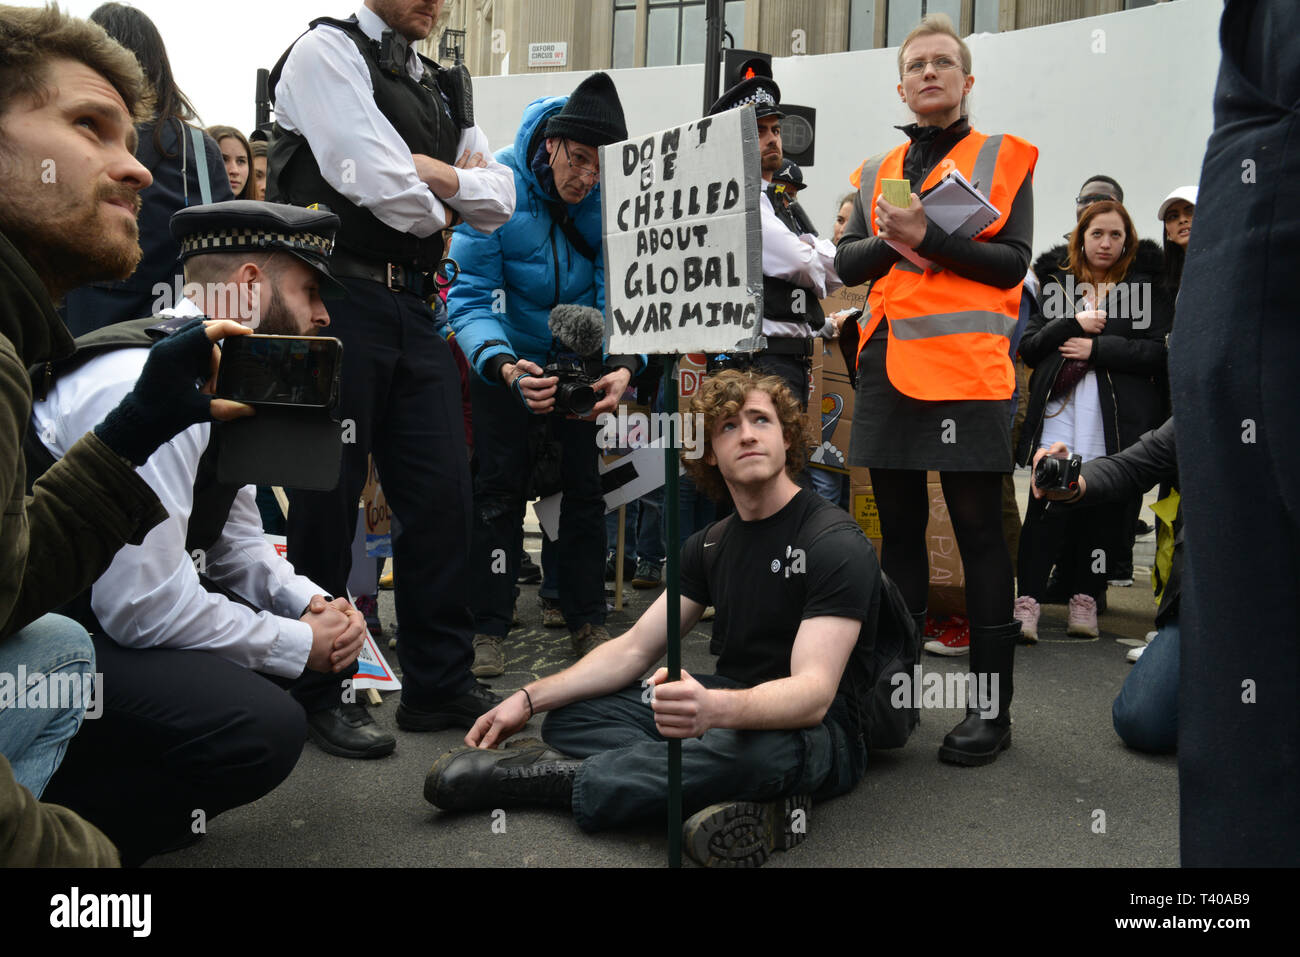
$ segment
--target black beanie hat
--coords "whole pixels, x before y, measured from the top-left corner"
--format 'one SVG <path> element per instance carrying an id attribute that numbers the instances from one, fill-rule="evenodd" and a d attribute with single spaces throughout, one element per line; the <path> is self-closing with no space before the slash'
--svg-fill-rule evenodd
<path id="1" fill-rule="evenodd" d="M 597 72 L 586 79 L 576 88 L 561 111 L 550 118 L 545 133 L 546 137 L 566 138 L 593 147 L 599 147 L 627 139 L 628 135 L 620 99 L 611 78 L 605 72 Z"/>

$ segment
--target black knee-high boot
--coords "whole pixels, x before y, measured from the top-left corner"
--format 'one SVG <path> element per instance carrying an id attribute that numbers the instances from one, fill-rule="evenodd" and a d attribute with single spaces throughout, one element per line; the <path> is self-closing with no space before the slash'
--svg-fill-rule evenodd
<path id="1" fill-rule="evenodd" d="M 987 675 L 985 687 L 991 690 L 996 676 L 996 714 L 985 717 L 980 703 L 968 701 L 966 718 L 947 735 L 939 751 L 940 761 L 968 766 L 977 766 L 993 762 L 999 753 L 1010 746 L 1011 732 L 1011 718 L 1009 708 L 1013 692 L 1013 662 L 1016 645 L 1020 635 L 1020 625 L 1017 620 L 1001 626 L 971 626 L 970 665 L 978 688 L 981 677 Z"/>

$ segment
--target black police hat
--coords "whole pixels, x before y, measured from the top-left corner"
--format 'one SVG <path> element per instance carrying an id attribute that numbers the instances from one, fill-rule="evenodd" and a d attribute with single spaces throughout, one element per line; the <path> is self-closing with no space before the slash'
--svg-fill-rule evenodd
<path id="1" fill-rule="evenodd" d="M 785 117 L 779 108 L 781 94 L 778 86 L 771 77 L 754 76 L 735 85 L 723 93 L 709 109 L 708 115 L 713 115 L 750 104 L 755 107 L 756 116 L 760 118 L 770 116 Z"/>
<path id="2" fill-rule="evenodd" d="M 800 167 L 790 159 L 784 159 L 781 166 L 773 176 L 774 181 L 785 183 L 800 190 L 806 185 Z"/>
<path id="3" fill-rule="evenodd" d="M 283 251 L 295 255 L 321 276 L 321 298 L 345 298 L 347 291 L 330 273 L 328 263 L 340 221 L 337 215 L 322 207 L 306 208 L 252 200 L 235 200 L 226 202 L 186 207 L 176 212 L 169 223 L 172 236 L 181 243 L 181 259 L 211 253 L 266 252 Z"/>

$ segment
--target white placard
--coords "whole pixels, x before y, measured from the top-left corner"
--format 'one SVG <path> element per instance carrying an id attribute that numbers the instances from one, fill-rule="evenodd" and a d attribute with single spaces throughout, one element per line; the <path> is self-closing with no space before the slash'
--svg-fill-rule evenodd
<path id="1" fill-rule="evenodd" d="M 762 301 L 761 232 L 759 202 L 761 184 L 756 119 L 750 106 L 604 147 L 601 160 L 607 351 L 613 354 L 753 351 L 761 331 Z"/>
<path id="2" fill-rule="evenodd" d="M 547 42 L 543 43 L 530 43 L 528 47 L 528 68 L 563 66 L 567 65 L 567 42 Z"/>

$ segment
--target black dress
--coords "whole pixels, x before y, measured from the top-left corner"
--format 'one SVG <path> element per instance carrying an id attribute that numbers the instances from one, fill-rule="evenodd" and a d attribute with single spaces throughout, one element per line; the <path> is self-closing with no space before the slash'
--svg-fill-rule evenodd
<path id="1" fill-rule="evenodd" d="M 1013 466 L 1010 432 L 1012 408 L 1007 400 L 922 401 L 902 394 L 890 382 L 886 371 L 887 317 L 880 322 L 860 355 L 849 459 L 851 465 L 893 469 L 1010 472 Z M 1003 227 L 991 242 L 953 239 L 931 224 L 917 252 L 947 268 L 953 268 L 963 276 L 1008 289 L 1023 279 L 1029 263 L 1033 221 L 1031 180 L 1027 176 L 1017 193 Z M 847 285 L 881 277 L 902 257 L 882 240 L 871 236 L 859 194 L 837 251 L 836 270 Z M 945 129 L 912 125 L 900 128 L 913 140 L 904 160 L 904 175 L 913 183 L 920 183 L 971 129 L 964 117 Z"/>

